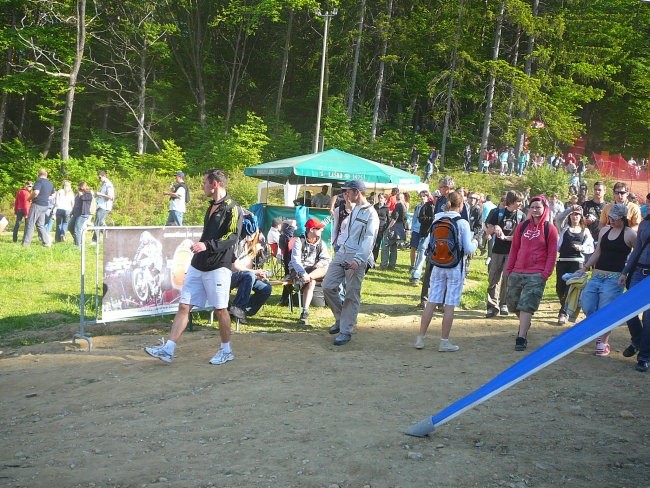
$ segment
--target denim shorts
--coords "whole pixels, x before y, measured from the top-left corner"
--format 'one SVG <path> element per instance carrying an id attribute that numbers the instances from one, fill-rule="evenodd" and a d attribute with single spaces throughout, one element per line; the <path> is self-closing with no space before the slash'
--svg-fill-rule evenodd
<path id="1" fill-rule="evenodd" d="M 511 312 L 520 311 L 529 313 L 533 313 L 538 310 L 545 287 L 545 281 L 540 273 L 525 274 L 512 272 L 508 277 L 507 286 L 507 295 L 506 299 L 508 307 Z"/>
<path id="2" fill-rule="evenodd" d="M 588 316 L 610 303 L 623 293 L 624 288 L 618 285 L 618 273 L 601 274 L 597 273 L 593 273 L 590 279 L 586 284 L 581 293 L 579 303 L 585 314 Z"/>

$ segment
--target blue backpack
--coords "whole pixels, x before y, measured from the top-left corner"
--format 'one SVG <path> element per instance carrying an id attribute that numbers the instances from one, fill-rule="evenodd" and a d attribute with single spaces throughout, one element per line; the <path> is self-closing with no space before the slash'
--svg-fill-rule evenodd
<path id="1" fill-rule="evenodd" d="M 256 215 L 246 209 L 242 208 L 242 228 L 240 236 L 241 239 L 248 237 L 254 236 L 259 228 Z"/>

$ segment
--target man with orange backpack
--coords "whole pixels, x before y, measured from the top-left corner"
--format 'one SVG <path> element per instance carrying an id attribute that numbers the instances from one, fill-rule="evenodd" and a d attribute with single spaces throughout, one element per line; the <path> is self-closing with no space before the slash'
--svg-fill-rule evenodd
<path id="1" fill-rule="evenodd" d="M 468 221 L 462 218 L 460 212 L 463 206 L 462 196 L 457 192 L 451 192 L 448 197 L 447 207 L 444 211 L 437 214 L 431 227 L 427 257 L 431 266 L 431 274 L 428 301 L 425 306 L 421 320 L 419 334 L 416 339 L 415 348 L 420 349 L 424 348 L 424 339 L 435 309 L 436 304 L 444 303 L 441 336 L 438 351 L 443 352 L 452 352 L 461 349 L 458 345 L 453 344 L 448 340 L 453 321 L 455 307 L 459 305 L 466 274 L 467 256 L 475 252 L 478 246 L 477 242 L 473 237 Z"/>

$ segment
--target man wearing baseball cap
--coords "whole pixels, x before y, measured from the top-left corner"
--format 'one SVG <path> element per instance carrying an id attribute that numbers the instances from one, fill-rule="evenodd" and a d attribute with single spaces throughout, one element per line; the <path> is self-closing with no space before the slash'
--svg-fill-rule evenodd
<path id="1" fill-rule="evenodd" d="M 348 217 L 349 221 L 348 226 L 342 230 L 337 242 L 340 246 L 329 267 L 322 284 L 325 300 L 335 317 L 335 323 L 329 330 L 329 334 L 337 334 L 333 344 L 338 346 L 343 345 L 350 341 L 353 328 L 356 323 L 360 304 L 361 287 L 368 265 L 375 264 L 372 252 L 379 225 L 379 218 L 375 209 L 365 197 L 366 187 L 364 182 L 360 180 L 352 180 L 345 183 L 342 187 L 347 197 L 355 206 Z M 342 302 L 339 293 L 339 287 L 343 282 L 347 283 L 345 298 Z"/>
<path id="2" fill-rule="evenodd" d="M 163 194 L 169 196 L 169 211 L 168 218 L 165 225 L 182 226 L 184 213 L 186 212 L 186 206 L 188 191 L 186 183 L 184 182 L 185 176 L 184 172 L 179 171 L 174 174 L 176 184 L 170 184 L 170 191 L 163 192 Z"/>
<path id="3" fill-rule="evenodd" d="M 294 287 L 298 292 L 302 291 L 302 305 L 303 309 L 299 320 L 303 325 L 308 325 L 309 307 L 313 297 L 316 281 L 324 277 L 328 269 L 331 259 L 327 247 L 322 240 L 322 231 L 325 225 L 316 218 L 309 218 L 305 224 L 306 234 L 295 240 L 292 250 L 289 268 Z"/>

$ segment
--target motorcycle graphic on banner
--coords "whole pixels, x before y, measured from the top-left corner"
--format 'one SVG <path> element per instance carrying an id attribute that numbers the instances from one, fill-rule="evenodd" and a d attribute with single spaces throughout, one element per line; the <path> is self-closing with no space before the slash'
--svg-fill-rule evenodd
<path id="1" fill-rule="evenodd" d="M 104 271 L 103 282 L 102 319 L 106 321 L 141 316 L 175 313 L 177 309 L 184 278 L 192 257 L 191 244 L 199 239 L 202 231 L 202 227 L 146 227 L 130 228 L 107 229 L 104 244 L 103 265 Z"/>

